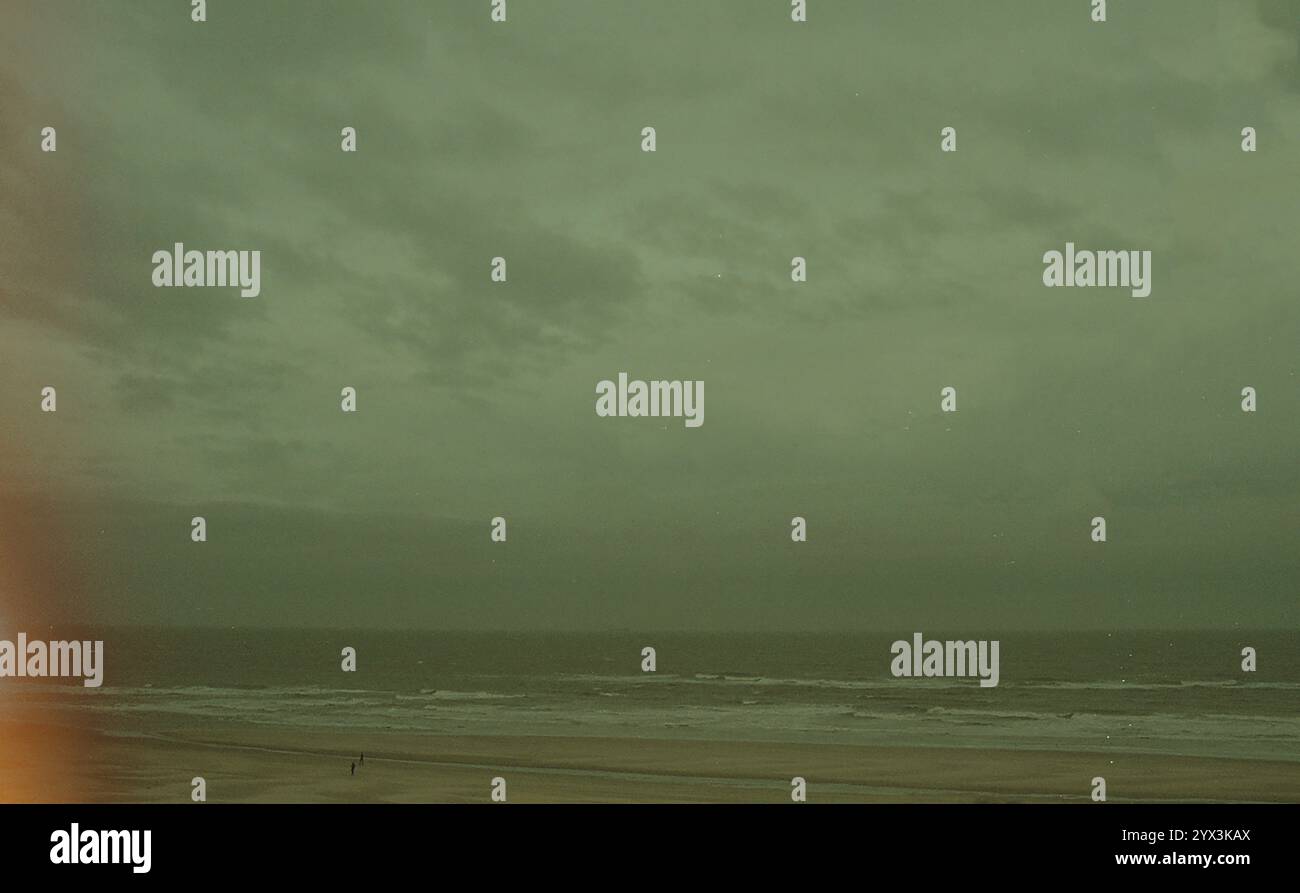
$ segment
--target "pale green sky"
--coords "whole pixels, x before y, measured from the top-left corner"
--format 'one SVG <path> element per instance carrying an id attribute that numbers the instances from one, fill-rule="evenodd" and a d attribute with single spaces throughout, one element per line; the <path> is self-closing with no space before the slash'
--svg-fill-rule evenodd
<path id="1" fill-rule="evenodd" d="M 16 26 L 0 35 L 0 430 L 25 456 L 0 481 L 6 491 L 59 507 L 50 520 L 75 561 L 49 557 L 48 603 L 74 616 L 142 622 L 440 626 L 852 627 L 1295 626 L 1300 524 L 1297 231 L 1300 214 L 1300 3 L 1198 0 L 1111 4 L 1108 23 L 1090 24 L 1087 2 L 810 2 L 810 22 L 794 26 L 780 0 L 513 0 L 506 25 L 490 24 L 486 2 L 213 3 L 201 26 L 180 2 L 21 3 Z M 173 244 L 262 250 L 262 296 L 151 287 L 151 252 Z M 595 416 L 595 382 L 618 374 L 706 381 L 705 426 Z M 1043 288 L 1041 255 L 1065 244 L 1153 251 L 1153 292 Z M 60 388 L 57 415 L 35 412 L 44 385 Z M 207 516 L 211 541 L 191 545 L 188 520 Z M 809 518 L 809 544 L 788 541 L 793 514 Z M 488 543 L 492 516 L 509 518 L 509 543 Z M 359 414 L 338 411 L 342 386 L 359 388 Z M 791 256 L 808 257 L 809 283 L 789 282 Z M 1088 541 L 1092 516 L 1107 516 L 1110 542 Z M 59 128 L 58 153 L 37 150 L 46 123 Z M 342 126 L 358 128 L 359 152 L 338 151 Z M 494 255 L 508 258 L 509 283 L 488 281 Z M 939 152 L 941 127 L 958 128 L 958 153 Z M 1257 127 L 1260 151 L 1240 152 L 1240 128 Z M 1259 413 L 1239 411 L 1244 385 L 1258 388 Z M 958 414 L 939 413 L 939 390 L 954 386 Z M 658 153 L 638 149 L 644 125 L 658 128 Z"/>

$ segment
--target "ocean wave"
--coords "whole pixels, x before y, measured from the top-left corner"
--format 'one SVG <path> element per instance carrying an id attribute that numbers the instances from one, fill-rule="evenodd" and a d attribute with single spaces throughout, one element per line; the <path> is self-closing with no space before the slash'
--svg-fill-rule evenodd
<path id="1" fill-rule="evenodd" d="M 476 691 L 468 692 L 433 689 L 421 689 L 419 694 L 411 694 L 395 693 L 395 699 L 401 701 L 465 701 L 488 700 L 513 700 L 526 698 L 526 694 L 510 693 L 497 693 L 485 691 Z"/>

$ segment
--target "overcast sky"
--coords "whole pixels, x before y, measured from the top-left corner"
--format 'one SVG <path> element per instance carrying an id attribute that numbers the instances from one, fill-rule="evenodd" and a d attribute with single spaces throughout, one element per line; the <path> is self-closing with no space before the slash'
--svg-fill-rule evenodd
<path id="1" fill-rule="evenodd" d="M 582 627 L 951 630 L 1021 627 L 1296 626 L 1300 559 L 1300 405 L 1297 231 L 1300 220 L 1300 5 L 1291 0 L 1112 2 L 1107 24 L 1090 23 L 1087 2 L 809 2 L 809 23 L 793 25 L 783 0 L 511 0 L 507 24 L 492 25 L 484 2 L 212 2 L 204 25 L 180 1 L 22 2 L 0 37 L 0 521 L 10 569 L 0 580 L 57 618 L 150 623 L 552 628 Z M 1152 293 L 1042 287 L 1042 253 L 1065 245 L 1153 252 Z M 594 385 L 617 374 L 705 381 L 705 421 L 597 418 Z M 261 249 L 262 291 L 153 288 L 151 253 L 179 241 L 195 249 Z M 791 516 L 808 518 L 809 543 L 790 542 Z M 43 386 L 58 387 L 58 413 L 38 412 Z M 189 542 L 192 515 L 207 517 L 209 542 Z M 509 542 L 489 542 L 489 520 L 507 517 Z M 358 388 L 357 414 L 339 411 L 340 388 Z M 340 128 L 357 127 L 359 152 L 340 152 Z M 790 282 L 792 256 L 808 258 L 809 282 Z M 1106 516 L 1109 542 L 1091 543 L 1089 520 Z M 38 151 L 44 125 L 58 128 L 58 152 Z M 489 261 L 507 258 L 509 282 L 489 282 Z M 958 389 L 958 413 L 940 413 L 942 387 Z M 640 129 L 657 127 L 658 152 L 640 152 Z M 1241 127 L 1258 129 L 1259 152 L 1241 152 Z M 957 128 L 958 152 L 939 152 L 942 127 Z M 1259 412 L 1242 413 L 1240 390 L 1257 388 Z"/>

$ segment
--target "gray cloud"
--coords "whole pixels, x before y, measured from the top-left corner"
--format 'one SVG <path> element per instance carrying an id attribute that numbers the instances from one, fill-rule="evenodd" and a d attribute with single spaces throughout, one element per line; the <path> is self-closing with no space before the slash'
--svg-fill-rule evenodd
<path id="1" fill-rule="evenodd" d="M 478 4 L 272 2 L 215 8 L 199 27 L 171 2 L 26 5 L 20 29 L 0 35 L 0 288 L 0 419 L 19 419 L 25 460 L 5 488 L 93 500 L 84 518 L 133 615 L 182 621 L 305 617 L 314 591 L 329 622 L 350 623 L 357 591 L 396 623 L 497 623 L 528 592 L 520 624 L 603 623 L 825 625 L 924 615 L 1082 624 L 1104 607 L 1136 622 L 1163 623 L 1185 592 L 1201 594 L 1181 622 L 1217 623 L 1232 580 L 1252 588 L 1235 609 L 1270 623 L 1292 610 L 1296 568 L 1279 556 L 1294 525 L 1297 315 L 1292 312 L 1296 210 L 1295 3 L 1186 1 L 1113 6 L 1110 23 L 1092 27 L 1084 10 L 1031 2 L 818 4 L 806 28 L 746 1 L 513 4 L 509 26 L 493 27 Z M 707 380 L 705 428 L 594 418 L 593 383 L 618 373 Z M 150 253 L 173 243 L 263 250 L 263 297 L 151 288 Z M 1155 251 L 1155 295 L 1042 289 L 1040 255 L 1066 242 Z M 182 538 L 153 561 L 131 545 L 172 536 L 197 506 L 225 520 L 201 599 L 167 601 L 197 570 Z M 502 511 L 520 522 L 521 550 L 498 577 L 479 548 L 485 520 Z M 1117 537 L 1101 566 L 1076 547 L 1093 512 L 1111 515 Z M 810 516 L 816 540 L 798 563 L 778 548 L 792 513 Z M 33 393 L 50 381 L 60 385 L 59 416 L 32 421 Z M 60 153 L 43 157 L 34 136 L 46 120 L 60 125 Z M 1247 418 L 1235 406 L 1242 384 L 1260 387 L 1262 412 Z M 1261 128 L 1261 152 L 1245 157 L 1237 135 L 1246 122 Z M 960 390 L 956 417 L 937 413 L 939 387 Z M 358 416 L 338 412 L 342 385 L 359 387 Z M 959 153 L 938 152 L 940 127 L 958 127 Z M 358 127 L 360 152 L 339 152 L 341 126 Z M 810 282 L 789 282 L 792 256 L 808 257 Z M 643 125 L 659 128 L 659 152 L 638 151 Z M 511 281 L 490 283 L 488 262 L 506 256 Z"/>

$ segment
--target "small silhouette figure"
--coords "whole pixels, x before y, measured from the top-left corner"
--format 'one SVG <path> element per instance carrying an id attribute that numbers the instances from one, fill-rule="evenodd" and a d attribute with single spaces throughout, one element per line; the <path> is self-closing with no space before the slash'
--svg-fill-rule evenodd
<path id="1" fill-rule="evenodd" d="M 351 776 L 355 776 L 356 767 L 357 765 L 355 761 L 351 763 Z"/>
<path id="2" fill-rule="evenodd" d="M 361 765 L 364 765 L 364 753 L 360 753 L 360 759 L 359 761 Z"/>

